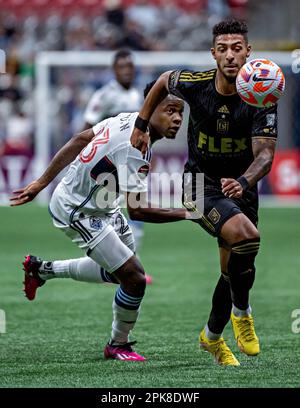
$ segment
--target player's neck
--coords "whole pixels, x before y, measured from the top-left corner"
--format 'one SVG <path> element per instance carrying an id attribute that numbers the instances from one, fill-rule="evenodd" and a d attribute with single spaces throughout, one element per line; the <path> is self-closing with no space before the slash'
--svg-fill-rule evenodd
<path id="1" fill-rule="evenodd" d="M 227 96 L 233 95 L 237 93 L 235 82 L 229 82 L 219 70 L 218 70 L 216 75 L 215 82 L 215 86 L 218 93 L 222 95 Z"/>
<path id="2" fill-rule="evenodd" d="M 151 124 L 150 122 L 149 125 L 149 132 L 151 144 L 152 145 L 158 140 L 162 139 L 162 137 Z"/>
<path id="3" fill-rule="evenodd" d="M 126 90 L 129 90 L 131 88 L 131 84 L 125 83 L 127 84 L 122 83 L 118 81 L 119 85 Z"/>

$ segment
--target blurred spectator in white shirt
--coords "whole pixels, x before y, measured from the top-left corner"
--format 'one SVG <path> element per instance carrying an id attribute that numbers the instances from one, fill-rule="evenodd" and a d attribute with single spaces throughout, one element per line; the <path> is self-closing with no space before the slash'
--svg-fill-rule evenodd
<path id="1" fill-rule="evenodd" d="M 7 155 L 23 155 L 30 156 L 32 153 L 32 147 L 33 125 L 31 118 L 26 115 L 18 106 L 15 113 L 7 119 L 6 128 L 6 136 L 4 141 L 2 154 Z"/>

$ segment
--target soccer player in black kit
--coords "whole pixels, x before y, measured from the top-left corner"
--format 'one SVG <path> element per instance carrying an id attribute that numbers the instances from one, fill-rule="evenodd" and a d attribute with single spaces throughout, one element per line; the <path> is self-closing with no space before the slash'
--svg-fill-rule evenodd
<path id="1" fill-rule="evenodd" d="M 249 56 L 251 51 L 247 36 L 248 29 L 245 23 L 235 20 L 221 21 L 213 29 L 213 46 L 211 51 L 218 68 L 204 72 L 193 72 L 188 70 L 164 72 L 159 78 L 146 99 L 137 119 L 131 139 L 132 145 L 144 151 L 148 138 L 145 133 L 149 119 L 158 103 L 170 92 L 185 100 L 190 105 L 190 112 L 188 132 L 188 158 L 184 172 L 190 174 L 183 184 L 183 204 L 190 210 L 198 214 L 197 223 L 213 236 L 217 238 L 220 256 L 221 274 L 212 297 L 212 309 L 207 324 L 200 334 L 199 341 L 201 346 L 212 354 L 219 365 L 239 366 L 238 361 L 221 336 L 227 323 L 231 319 L 235 338 L 239 348 L 243 353 L 253 356 L 260 353 L 259 341 L 254 329 L 254 323 L 249 302 L 249 292 L 253 285 L 255 277 L 255 258 L 259 250 L 260 236 L 257 229 L 258 215 L 258 203 L 257 182 L 270 171 L 275 149 L 277 133 L 277 105 L 267 108 L 255 108 L 243 102 L 237 93 L 235 83 L 238 72 Z M 204 189 L 200 193 L 191 188 L 198 173 L 204 173 Z M 205 200 L 203 212 L 199 211 L 201 199 Z"/>

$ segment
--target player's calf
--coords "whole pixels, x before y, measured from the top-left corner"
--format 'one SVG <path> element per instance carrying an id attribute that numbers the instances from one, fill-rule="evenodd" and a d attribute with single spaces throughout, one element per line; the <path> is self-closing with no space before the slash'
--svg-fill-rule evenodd
<path id="1" fill-rule="evenodd" d="M 108 358 L 123 359 L 118 357 L 120 353 L 119 347 L 125 352 L 129 343 L 130 347 L 129 353 L 134 353 L 129 342 L 129 336 L 131 331 L 134 327 L 139 315 L 141 303 L 145 292 L 146 284 L 145 273 L 140 263 L 134 255 L 120 268 L 113 273 L 121 283 L 119 288 L 117 289 L 113 303 L 113 320 L 110 340 L 104 351 L 104 356 Z M 129 354 L 125 360 L 142 360 L 146 358 L 135 354 L 131 359 Z"/>
<path id="2" fill-rule="evenodd" d="M 248 355 L 256 355 L 260 353 L 259 340 L 255 332 L 253 319 L 251 315 L 251 309 L 249 305 L 249 292 L 253 285 L 255 277 L 255 270 L 254 261 L 259 249 L 260 242 L 259 237 L 245 240 L 232 245 L 232 249 L 228 265 L 228 270 L 232 295 L 233 309 L 231 319 L 235 338 L 238 346 L 241 351 Z"/>
<path id="3" fill-rule="evenodd" d="M 255 269 L 254 262 L 260 246 L 260 237 L 249 239 L 238 242 L 232 245 L 231 253 L 228 264 L 228 272 L 230 283 L 233 303 L 238 309 L 245 310 L 249 307 L 249 292 L 253 285 L 255 277 Z"/>
<path id="4" fill-rule="evenodd" d="M 129 260 L 124 263 L 120 268 L 113 273 L 113 274 L 121 284 L 121 287 L 132 296 L 143 297 L 145 292 L 146 285 L 146 281 L 145 272 L 140 262 L 136 256 L 132 256 Z"/>

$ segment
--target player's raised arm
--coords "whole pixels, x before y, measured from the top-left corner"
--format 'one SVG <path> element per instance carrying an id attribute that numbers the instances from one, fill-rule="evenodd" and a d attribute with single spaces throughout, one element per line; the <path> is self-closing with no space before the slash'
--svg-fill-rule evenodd
<path id="1" fill-rule="evenodd" d="M 191 218 L 189 212 L 185 209 L 175 209 L 151 208 L 149 203 L 147 201 L 147 193 L 135 193 L 126 193 L 127 207 L 129 215 L 132 220 L 148 222 L 153 223 L 163 223 L 179 221 Z"/>
<path id="2" fill-rule="evenodd" d="M 148 126 L 149 121 L 151 116 L 155 109 L 162 100 L 167 96 L 168 92 L 168 85 L 169 77 L 172 71 L 167 71 L 160 76 L 151 89 L 147 96 L 136 120 L 134 129 L 131 137 L 131 141 L 132 145 L 140 150 L 144 154 L 147 149 L 149 137 L 146 133 Z"/>
<path id="3" fill-rule="evenodd" d="M 40 191 L 47 187 L 50 183 L 63 169 L 73 161 L 80 152 L 93 138 L 95 136 L 92 129 L 89 129 L 76 135 L 59 150 L 54 157 L 43 174 L 39 179 L 35 180 L 23 188 L 13 191 L 14 196 L 10 197 L 11 206 L 18 206 L 32 201 Z"/>

